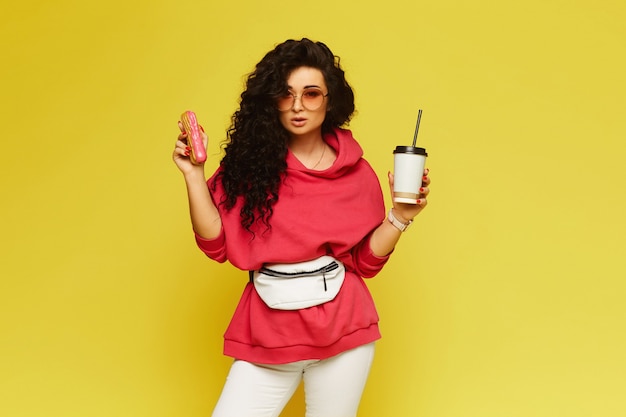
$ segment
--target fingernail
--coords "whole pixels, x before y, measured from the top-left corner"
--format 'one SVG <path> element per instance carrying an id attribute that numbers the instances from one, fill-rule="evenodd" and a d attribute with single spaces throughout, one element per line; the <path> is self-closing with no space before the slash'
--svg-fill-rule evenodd
<path id="1" fill-rule="evenodd" d="M 188 145 L 185 149 L 187 150 L 185 151 L 190 151 L 191 149 L 190 145 L 189 147 Z"/>
<path id="2" fill-rule="evenodd" d="M 186 150 L 188 151 L 185 151 L 185 156 L 189 156 L 190 155 L 190 151 Z"/>
<path id="3" fill-rule="evenodd" d="M 422 193 L 424 192 L 424 188 L 420 188 L 419 190 L 421 194 Z"/>

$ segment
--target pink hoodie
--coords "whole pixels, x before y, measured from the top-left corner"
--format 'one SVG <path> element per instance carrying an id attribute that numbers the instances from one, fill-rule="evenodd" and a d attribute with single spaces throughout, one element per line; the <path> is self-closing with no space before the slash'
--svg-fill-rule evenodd
<path id="1" fill-rule="evenodd" d="M 378 179 L 371 167 L 362 157 L 363 152 L 349 130 L 337 129 L 324 138 L 338 155 L 332 167 L 322 171 L 308 170 L 289 151 L 287 155 L 287 174 L 279 190 L 279 199 L 274 208 L 270 231 L 264 233 L 263 225 L 255 229 L 256 237 L 241 227 L 239 214 L 241 206 L 240 200 L 230 212 L 219 206 L 223 226 L 221 234 L 216 239 L 208 240 L 196 235 L 198 246 L 209 257 L 219 262 L 229 261 L 234 266 L 245 271 L 259 269 L 264 263 L 289 263 L 307 261 L 326 254 L 342 261 L 346 267 L 346 277 L 338 296 L 331 302 L 301 310 L 275 310 L 268 307 L 258 296 L 252 284 L 247 284 L 225 335 L 224 354 L 255 363 L 285 363 L 308 359 L 324 359 L 380 338 L 377 313 L 371 296 L 363 279 L 375 276 L 384 265 L 389 257 L 375 257 L 369 246 L 369 238 L 372 231 L 381 224 L 385 216 L 383 197 Z M 215 203 L 221 201 L 223 190 L 219 181 L 212 196 Z M 215 174 L 207 183 L 212 184 L 216 179 Z"/>

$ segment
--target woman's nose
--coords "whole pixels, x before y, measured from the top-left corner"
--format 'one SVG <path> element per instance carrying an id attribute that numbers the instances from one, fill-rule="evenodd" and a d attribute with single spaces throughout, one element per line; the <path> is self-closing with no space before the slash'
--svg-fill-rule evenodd
<path id="1" fill-rule="evenodd" d="M 294 96 L 293 110 L 296 111 L 301 111 L 303 108 L 302 101 L 302 97 L 300 96 Z"/>

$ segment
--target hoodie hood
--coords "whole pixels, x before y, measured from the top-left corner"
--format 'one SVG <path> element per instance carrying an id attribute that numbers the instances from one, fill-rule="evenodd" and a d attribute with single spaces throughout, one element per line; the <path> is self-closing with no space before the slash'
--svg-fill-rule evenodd
<path id="1" fill-rule="evenodd" d="M 313 176 L 324 178 L 337 178 L 357 164 L 363 155 L 363 151 L 361 147 L 354 138 L 350 130 L 335 128 L 333 131 L 324 135 L 324 139 L 327 144 L 333 148 L 336 154 L 336 159 L 331 167 L 325 170 L 314 170 L 306 168 L 288 149 L 286 160 L 289 171 L 293 170 Z"/>

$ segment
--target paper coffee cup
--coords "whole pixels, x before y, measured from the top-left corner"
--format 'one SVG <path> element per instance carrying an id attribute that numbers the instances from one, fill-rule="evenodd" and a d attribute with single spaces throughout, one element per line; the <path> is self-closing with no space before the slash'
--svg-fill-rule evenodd
<path id="1" fill-rule="evenodd" d="M 421 188 L 427 154 L 426 150 L 422 148 L 410 146 L 397 146 L 394 151 L 394 174 L 393 201 L 403 203 L 416 204 L 420 194 L 419 189 Z"/>

